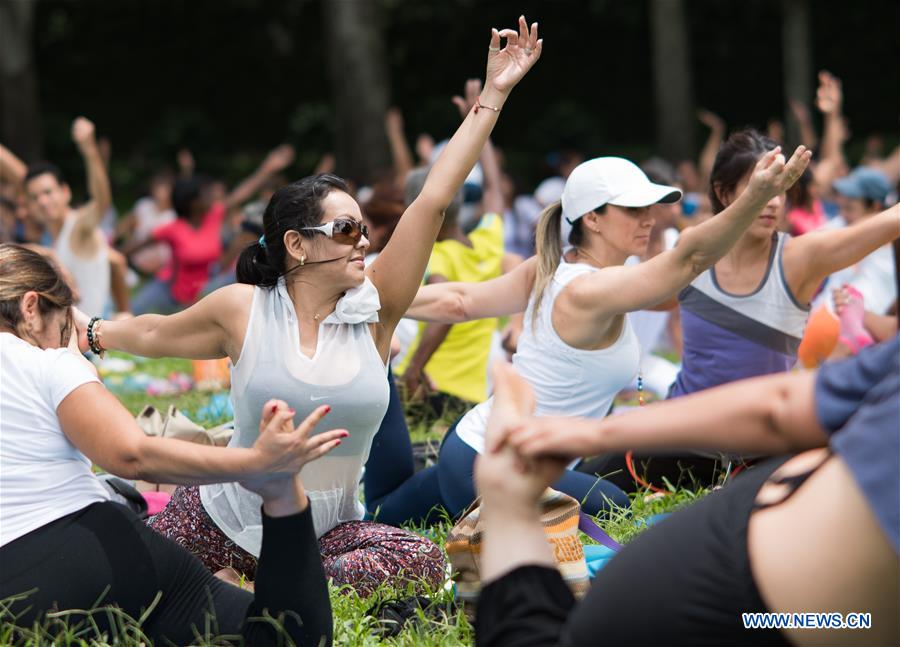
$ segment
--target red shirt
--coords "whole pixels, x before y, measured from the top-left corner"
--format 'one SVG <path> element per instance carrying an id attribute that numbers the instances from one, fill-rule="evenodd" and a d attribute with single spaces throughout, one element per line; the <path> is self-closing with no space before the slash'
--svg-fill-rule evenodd
<path id="1" fill-rule="evenodd" d="M 171 294 L 176 301 L 182 304 L 191 304 L 208 281 L 211 267 L 222 255 L 222 245 L 220 231 L 225 215 L 225 206 L 221 203 L 214 203 L 204 216 L 200 227 L 195 229 L 187 220 L 179 218 L 154 230 L 152 235 L 154 240 L 168 243 L 172 250 L 172 275 Z"/>

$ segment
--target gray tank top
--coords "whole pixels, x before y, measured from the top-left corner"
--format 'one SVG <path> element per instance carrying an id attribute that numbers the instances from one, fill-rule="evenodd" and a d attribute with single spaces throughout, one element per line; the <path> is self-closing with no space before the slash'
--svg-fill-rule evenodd
<path id="1" fill-rule="evenodd" d="M 316 534 L 320 537 L 340 523 L 363 518 L 364 508 L 359 500 L 358 484 L 375 434 L 387 409 L 389 398 L 386 366 L 376 349 L 369 324 L 378 321 L 379 299 L 374 285 L 366 278 L 364 284 L 347 292 L 338 302 L 335 312 L 320 324 L 315 354 L 311 359 L 301 352 L 298 322 L 293 303 L 282 281 L 275 289 L 255 288 L 247 331 L 237 364 L 233 367 L 231 396 L 235 414 L 235 432 L 229 446 L 250 448 L 257 438 L 262 407 L 271 398 L 282 399 L 296 409 L 295 423 L 299 423 L 317 407 L 327 403 L 333 410 L 317 427 L 316 432 L 345 427 L 351 435 L 324 457 L 304 466 L 301 474 L 311 505 Z M 261 498 L 235 483 L 203 485 L 200 490 L 203 506 L 212 519 L 231 540 L 255 556 L 259 554 L 262 533 L 260 512 Z"/>

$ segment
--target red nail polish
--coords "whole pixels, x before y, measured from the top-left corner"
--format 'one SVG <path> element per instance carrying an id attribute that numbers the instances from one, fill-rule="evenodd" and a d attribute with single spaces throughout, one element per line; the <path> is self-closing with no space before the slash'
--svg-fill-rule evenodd
<path id="1" fill-rule="evenodd" d="M 342 437 L 346 437 L 345 438 L 350 436 L 350 433 L 346 431 L 342 434 Z"/>
<path id="2" fill-rule="evenodd" d="M 335 446 L 336 444 L 336 446 L 341 444 L 341 440 L 337 440 Z"/>
<path id="3" fill-rule="evenodd" d="M 325 408 L 325 412 L 326 414 L 331 412 L 332 409 L 331 409 L 330 405 L 326 405 Z"/>
<path id="4" fill-rule="evenodd" d="M 277 408 L 277 404 L 273 404 L 271 409 L 272 413 L 276 412 Z"/>

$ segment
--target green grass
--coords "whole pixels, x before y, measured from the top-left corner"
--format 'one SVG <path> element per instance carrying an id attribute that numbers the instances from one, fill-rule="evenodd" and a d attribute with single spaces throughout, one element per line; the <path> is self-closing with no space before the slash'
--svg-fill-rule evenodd
<path id="1" fill-rule="evenodd" d="M 385 645 L 408 647 L 443 647 L 474 644 L 473 628 L 461 610 L 430 618 L 420 612 L 418 623 L 413 623 L 394 638 L 382 639 L 377 632 L 377 620 L 368 612 L 378 601 L 403 597 L 412 594 L 412 589 L 398 590 L 383 586 L 370 597 L 362 598 L 353 591 L 340 591 L 331 587 L 331 599 L 335 622 L 335 645 L 354 647 Z M 0 645 L 131 645 L 150 644 L 140 629 L 141 619 L 128 618 L 121 610 L 101 606 L 91 610 L 89 618 L 76 621 L 69 612 L 62 612 L 31 628 L 14 629 L 5 601 L 0 601 Z M 705 494 L 705 490 L 673 489 L 666 497 L 636 496 L 630 509 L 612 515 L 609 519 L 597 520 L 598 524 L 618 542 L 627 543 L 646 528 L 645 520 L 654 515 L 671 511 L 694 501 Z M 195 420 L 197 411 L 207 404 L 212 394 L 191 391 L 180 395 L 151 397 L 143 393 L 119 393 L 119 399 L 134 415 L 149 403 L 164 411 L 171 403 Z M 406 411 L 413 442 L 429 441 L 438 444 L 446 430 L 460 413 L 454 410 L 444 412 L 443 416 L 428 415 L 420 408 L 412 406 Z M 135 368 L 154 377 L 166 377 L 174 372 L 191 373 L 190 361 L 165 359 L 142 361 Z M 213 622 L 196 637 L 196 645 L 220 645 L 236 643 L 234 637 L 218 636 Z M 451 527 L 450 520 L 427 528 L 410 527 L 442 545 Z M 443 586 L 428 593 L 443 609 L 453 602 L 452 589 L 446 581 Z M 94 619 L 99 614 L 109 615 L 113 629 L 108 635 L 101 633 Z M 203 422 L 208 427 L 223 423 L 223 419 Z M 582 534 L 584 544 L 594 543 Z M 620 404 L 633 404 L 630 397 Z"/>

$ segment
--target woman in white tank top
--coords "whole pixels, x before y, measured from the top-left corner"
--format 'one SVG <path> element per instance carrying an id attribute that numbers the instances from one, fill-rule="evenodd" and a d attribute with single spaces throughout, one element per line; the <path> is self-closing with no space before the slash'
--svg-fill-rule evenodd
<path id="1" fill-rule="evenodd" d="M 597 158 L 579 165 L 567 179 L 561 200 L 544 210 L 537 228 L 537 256 L 505 276 L 479 284 L 445 283 L 421 288 L 408 316 L 429 321 L 456 322 L 526 311 L 525 327 L 512 362 L 535 390 L 538 415 L 576 415 L 601 418 L 607 413 L 615 395 L 639 373 L 640 348 L 625 314 L 650 307 L 672 296 L 725 254 L 771 200 L 775 199 L 800 177 L 811 155 L 801 146 L 787 163 L 776 149 L 759 161 L 744 192 L 720 216 L 683 232 L 677 246 L 635 266 L 623 266 L 627 256 L 645 254 L 654 221 L 650 205 L 680 200 L 681 190 L 651 183 L 636 165 L 621 158 Z M 454 515 L 462 511 L 475 497 L 472 475 L 475 456 L 484 450 L 485 425 L 493 401 L 489 399 L 466 414 L 446 436 L 437 465 L 410 478 L 380 502 L 382 519 L 421 518 L 437 503 Z M 618 488 L 588 474 L 568 471 L 554 487 L 579 499 L 587 513 L 598 514 L 609 508 L 608 499 L 620 505 L 629 501 Z M 572 226 L 569 249 L 563 253 L 560 232 L 563 216 Z"/>
<path id="2" fill-rule="evenodd" d="M 404 213 L 389 243 L 367 269 L 363 261 L 369 243 L 360 208 L 342 179 L 329 175 L 313 176 L 286 186 L 274 194 L 263 215 L 263 236 L 240 255 L 237 271 L 238 284 L 221 288 L 188 309 L 172 316 L 144 315 L 125 322 L 100 322 L 93 332 L 103 346 L 142 355 L 233 359 L 232 394 L 237 426 L 231 446 L 248 446 L 258 433 L 259 403 L 277 395 L 302 415 L 330 406 L 326 422 L 350 430 L 350 435 L 322 464 L 306 466 L 303 473 L 327 574 L 339 584 L 350 584 L 363 593 L 386 581 L 425 579 L 436 587 L 444 578 L 443 554 L 432 542 L 407 531 L 362 521 L 364 510 L 359 501 L 358 484 L 372 441 L 388 404 L 387 363 L 393 330 L 416 294 L 442 221 L 442 214 L 480 154 L 510 91 L 539 58 L 542 47 L 535 24 L 530 27 L 520 18 L 519 29 L 492 33 L 484 92 L 432 168 L 421 194 Z M 152 521 L 158 530 L 187 544 L 213 571 L 232 564 L 252 578 L 261 535 L 258 498 L 236 484 L 178 490 L 169 507 Z"/>

